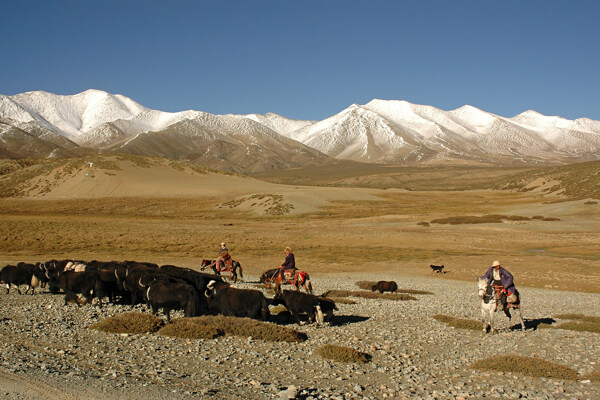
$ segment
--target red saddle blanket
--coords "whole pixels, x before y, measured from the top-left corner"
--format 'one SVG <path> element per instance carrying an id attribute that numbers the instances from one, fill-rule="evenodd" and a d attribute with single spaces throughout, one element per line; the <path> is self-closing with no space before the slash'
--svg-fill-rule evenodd
<path id="1" fill-rule="evenodd" d="M 298 281 L 302 285 L 304 281 L 306 276 L 306 272 L 302 271 L 294 270 L 284 270 L 283 277 L 283 278 L 287 283 L 294 284 Z"/>
<path id="2" fill-rule="evenodd" d="M 233 260 L 229 259 L 228 261 L 225 261 L 223 266 L 221 268 L 220 262 L 219 264 L 218 262 L 216 267 L 218 272 L 232 272 L 233 270 Z"/>

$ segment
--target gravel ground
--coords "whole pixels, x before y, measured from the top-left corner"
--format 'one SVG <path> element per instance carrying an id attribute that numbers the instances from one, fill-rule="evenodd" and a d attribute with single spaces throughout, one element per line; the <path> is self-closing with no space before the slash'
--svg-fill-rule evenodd
<path id="1" fill-rule="evenodd" d="M 318 293 L 331 289 L 359 290 L 353 283 L 360 280 L 396 280 L 401 288 L 431 291 L 435 295 L 416 295 L 417 301 L 399 301 L 356 299 L 357 304 L 341 304 L 331 325 L 321 327 L 288 325 L 309 334 L 305 343 L 273 343 L 247 338 L 228 337 L 211 340 L 183 340 L 150 335 L 115 335 L 88 329 L 89 325 L 101 319 L 131 310 L 129 306 L 63 306 L 63 296 L 42 292 L 36 295 L 0 294 L 0 399 L 146 398 L 165 399 L 214 398 L 221 399 L 316 399 L 391 398 L 444 399 L 477 398 L 582 399 L 600 398 L 600 386 L 590 383 L 526 377 L 518 374 L 474 371 L 466 367 L 474 361 L 497 354 L 516 354 L 539 357 L 570 366 L 583 374 L 596 370 L 600 352 L 597 334 L 553 329 L 532 329 L 540 321 L 562 313 L 597 315 L 600 309 L 600 295 L 546 290 L 521 287 L 524 317 L 529 328 L 526 332 L 504 330 L 497 334 L 484 336 L 482 332 L 454 329 L 434 320 L 431 315 L 442 314 L 478 320 L 480 314 L 475 283 L 446 280 L 442 277 L 421 278 L 364 274 L 316 276 L 313 281 Z M 346 364 L 327 361 L 313 352 L 324 343 L 349 346 L 373 356 L 368 364 Z M 502 313 L 497 313 L 497 326 L 506 327 L 507 320 Z M 253 284 L 243 283 L 235 286 L 255 288 Z M 144 306 L 136 306 L 136 310 L 148 312 Z M 256 282 L 257 276 L 247 279 Z"/>

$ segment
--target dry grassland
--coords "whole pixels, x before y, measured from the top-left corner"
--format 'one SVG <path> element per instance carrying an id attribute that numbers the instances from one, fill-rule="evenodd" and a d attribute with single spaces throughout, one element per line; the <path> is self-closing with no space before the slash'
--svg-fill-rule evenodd
<path id="1" fill-rule="evenodd" d="M 285 245 L 294 247 L 298 267 L 310 273 L 319 291 L 314 275 L 330 272 L 381 272 L 381 280 L 387 272 L 432 276 L 438 279 L 475 280 L 497 258 L 514 274 L 518 285 L 595 292 L 600 292 L 600 206 L 585 199 L 568 201 L 563 197 L 534 190 L 518 191 L 482 189 L 480 183 L 466 185 L 470 174 L 477 177 L 476 182 L 490 181 L 513 171 L 475 167 L 438 169 L 424 168 L 415 170 L 373 166 L 361 176 L 386 175 L 381 170 L 388 170 L 408 181 L 426 176 L 430 185 L 447 180 L 448 185 L 472 190 L 422 191 L 286 186 L 235 176 L 221 176 L 194 170 L 185 164 L 174 166 L 165 161 L 96 159 L 98 166 L 93 179 L 85 175 L 87 164 L 83 161 L 73 167 L 71 178 L 60 164 L 31 182 L 46 181 L 52 196 L 39 195 L 35 198 L 0 198 L 0 264 L 61 258 L 112 260 L 136 260 L 198 268 L 203 258 L 214 258 L 221 242 L 226 241 L 234 258 L 241 262 L 245 273 L 256 274 L 281 264 Z M 267 215 L 263 204 L 252 204 L 267 199 L 293 205 L 293 214 Z M 478 219 L 486 215 L 507 216 L 475 224 L 434 224 L 434 220 L 471 217 Z M 135 197 L 101 197 L 103 185 L 127 193 L 146 190 Z M 78 189 L 79 184 L 91 189 L 86 198 L 56 199 Z M 432 274 L 429 264 L 446 265 L 446 274 Z M 334 171 L 330 177 L 323 171 L 323 177 L 332 181 L 341 174 Z M 163 179 L 153 187 L 145 183 L 159 176 Z M 222 206 L 249 202 L 245 207 Z"/>
<path id="2" fill-rule="evenodd" d="M 234 257 L 241 262 L 246 272 L 257 274 L 282 263 L 284 247 L 290 245 L 294 248 L 299 267 L 311 273 L 370 271 L 389 271 L 411 274 L 432 275 L 428 264 L 445 264 L 448 273 L 438 279 L 475 279 L 497 258 L 515 274 L 517 285 L 521 285 L 596 292 L 600 291 L 600 251 L 598 211 L 580 202 L 553 204 L 529 194 L 491 191 L 465 192 L 408 192 L 382 193 L 380 202 L 339 202 L 313 213 L 289 216 L 265 217 L 242 211 L 215 208 L 226 199 L 216 197 L 174 198 L 116 198 L 73 200 L 0 199 L 0 234 L 1 262 L 38 261 L 54 258 L 70 258 L 112 260 L 134 259 L 151 261 L 161 264 L 172 263 L 188 267 L 199 267 L 201 259 L 213 257 L 221 241 L 226 241 Z M 559 217 L 561 221 L 544 221 L 538 220 L 468 225 L 445 225 L 417 226 L 420 221 L 466 214 L 491 214 L 508 210 L 527 216 L 541 215 Z"/>

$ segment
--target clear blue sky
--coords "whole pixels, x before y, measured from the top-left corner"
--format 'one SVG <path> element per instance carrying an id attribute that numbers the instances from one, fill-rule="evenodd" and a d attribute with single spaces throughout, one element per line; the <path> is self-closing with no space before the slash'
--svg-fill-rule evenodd
<path id="1" fill-rule="evenodd" d="M 468 104 L 504 116 L 512 116 L 528 109 L 569 118 L 585 117 L 600 120 L 600 1 L 227 1 L 56 1 L 0 0 L 0 93 L 10 95 L 36 89 L 59 94 L 73 94 L 92 88 L 125 95 L 148 107 L 168 111 L 194 109 L 214 113 L 277 113 L 297 119 L 324 119 L 355 103 L 364 104 L 374 98 L 405 100 L 449 110 Z"/>

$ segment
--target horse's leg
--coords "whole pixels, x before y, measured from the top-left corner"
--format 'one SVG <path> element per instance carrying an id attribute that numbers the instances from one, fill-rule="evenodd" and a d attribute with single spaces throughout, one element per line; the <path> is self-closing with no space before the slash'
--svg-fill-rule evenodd
<path id="1" fill-rule="evenodd" d="M 508 329 L 510 330 L 513 326 L 512 321 L 513 323 L 513 319 L 508 307 L 507 307 L 503 309 L 504 314 L 506 315 L 509 320 L 508 323 Z"/>
<path id="2" fill-rule="evenodd" d="M 490 327 L 490 333 L 493 334 L 495 330 L 494 327 L 494 318 L 496 310 L 496 305 L 494 305 L 489 309 Z"/>
<path id="3" fill-rule="evenodd" d="M 522 316 L 520 308 L 515 308 L 514 311 L 514 316 L 516 320 L 516 321 L 520 321 L 520 322 L 522 329 L 521 329 L 523 333 L 525 330 L 525 324 L 523 319 Z"/>
<path id="4" fill-rule="evenodd" d="M 487 311 L 485 307 L 485 304 L 482 303 L 481 311 L 482 315 L 482 329 L 484 334 L 488 333 L 487 332 Z"/>

